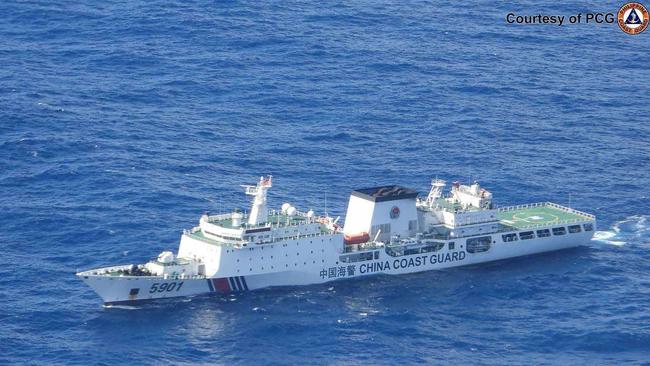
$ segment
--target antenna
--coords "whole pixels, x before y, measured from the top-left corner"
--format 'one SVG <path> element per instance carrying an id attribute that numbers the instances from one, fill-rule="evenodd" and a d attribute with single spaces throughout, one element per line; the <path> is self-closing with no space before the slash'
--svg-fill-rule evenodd
<path id="1" fill-rule="evenodd" d="M 572 195 L 570 191 L 569 193 L 569 203 L 568 207 L 571 208 Z"/>

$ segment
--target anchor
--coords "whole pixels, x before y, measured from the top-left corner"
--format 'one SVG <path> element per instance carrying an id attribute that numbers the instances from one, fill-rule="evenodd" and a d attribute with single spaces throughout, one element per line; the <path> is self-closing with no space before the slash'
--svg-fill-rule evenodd
<path id="1" fill-rule="evenodd" d="M 625 24 L 642 24 L 642 22 L 635 9 L 632 9 L 625 22 Z"/>

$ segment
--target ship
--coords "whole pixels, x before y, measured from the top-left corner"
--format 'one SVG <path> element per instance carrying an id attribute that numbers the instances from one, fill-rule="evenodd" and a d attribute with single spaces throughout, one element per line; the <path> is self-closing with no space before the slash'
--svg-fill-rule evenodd
<path id="1" fill-rule="evenodd" d="M 164 251 L 147 263 L 112 266 L 81 271 L 75 274 L 101 297 L 105 306 L 134 304 L 150 300 L 206 294 L 226 294 L 249 291 L 270 287 L 307 285 L 379 275 L 397 275 L 471 265 L 565 249 L 587 244 L 592 239 L 596 226 L 596 216 L 551 202 L 498 207 L 493 202 L 492 193 L 475 182 L 467 184 L 453 182 L 447 193 L 445 180 L 433 179 L 428 194 L 421 197 L 417 191 L 396 184 L 355 190 L 351 192 L 343 226 L 339 218 L 315 214 L 313 210 L 302 211 L 287 202 L 272 210 L 267 203 L 267 194 L 272 185 L 272 176 L 262 176 L 256 184 L 242 186 L 253 202 L 248 211 L 239 210 L 213 215 L 207 213 L 202 215 L 197 226 L 183 231 L 177 252 Z"/>

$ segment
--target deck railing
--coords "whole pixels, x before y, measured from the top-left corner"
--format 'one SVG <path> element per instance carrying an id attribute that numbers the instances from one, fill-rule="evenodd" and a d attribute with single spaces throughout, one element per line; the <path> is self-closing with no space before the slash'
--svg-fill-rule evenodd
<path id="1" fill-rule="evenodd" d="M 293 235 L 273 237 L 257 242 L 241 240 L 234 242 L 224 242 L 209 238 L 199 234 L 200 233 L 200 229 L 196 231 L 184 230 L 184 234 L 196 239 L 200 240 L 209 244 L 233 247 L 240 247 L 244 244 L 248 245 L 249 244 L 262 245 L 275 243 L 288 240 L 297 240 L 311 237 L 332 236 L 338 232 L 330 231 L 325 232 L 323 231 Z"/>
<path id="2" fill-rule="evenodd" d="M 232 213 L 228 213 L 226 214 L 209 215 L 208 218 L 208 222 L 213 223 L 211 222 L 225 220 L 233 218 L 232 217 Z"/>
<path id="3" fill-rule="evenodd" d="M 550 202 L 546 202 L 549 206 L 575 214 L 587 217 L 588 218 L 593 220 L 596 219 L 595 215 L 594 215 L 581 211 L 568 207 L 563 206 Z"/>
<path id="4" fill-rule="evenodd" d="M 268 221 L 264 223 L 256 225 L 251 225 L 247 223 L 248 216 L 244 214 L 241 220 L 241 224 L 239 228 L 246 229 L 251 229 L 269 227 L 288 227 L 299 226 L 311 223 L 316 223 L 320 217 L 315 216 L 310 219 L 305 212 L 297 211 L 293 216 L 288 216 L 276 210 L 270 209 L 268 212 L 268 218 L 278 217 L 282 217 L 283 220 L 275 221 Z M 232 218 L 232 213 L 227 213 L 225 214 L 209 215 L 207 222 L 209 223 L 218 225 L 220 221 L 231 220 Z M 283 218 L 291 218 L 288 222 Z M 295 218 L 300 218 L 300 220 L 295 220 Z"/>
<path id="5" fill-rule="evenodd" d="M 497 208 L 497 211 L 503 212 L 526 209 L 530 208 L 539 207 L 545 207 L 549 206 L 563 211 L 581 216 L 588 218 L 586 219 L 594 220 L 596 216 L 575 209 L 550 202 L 540 202 L 536 203 L 526 204 L 521 205 L 502 207 Z M 585 220 L 575 219 L 579 221 L 583 221 Z M 564 220 L 567 221 L 572 221 L 570 220 Z"/>

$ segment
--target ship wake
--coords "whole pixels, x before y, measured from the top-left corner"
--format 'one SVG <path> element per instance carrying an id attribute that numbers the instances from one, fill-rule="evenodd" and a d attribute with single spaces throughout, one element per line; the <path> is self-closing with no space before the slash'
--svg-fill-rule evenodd
<path id="1" fill-rule="evenodd" d="M 611 226 L 611 230 L 603 231 L 596 231 L 592 240 L 606 244 L 618 246 L 623 246 L 631 241 L 646 238 L 650 235 L 650 229 L 647 222 L 648 216 L 642 215 L 634 215 L 622 220 L 616 222 Z"/>

